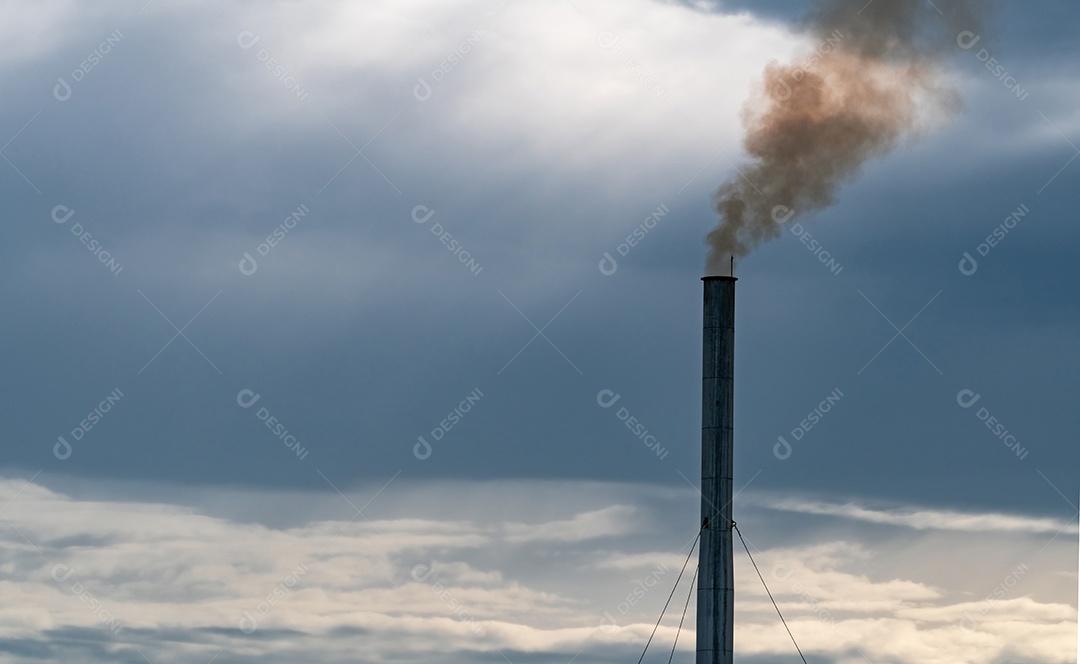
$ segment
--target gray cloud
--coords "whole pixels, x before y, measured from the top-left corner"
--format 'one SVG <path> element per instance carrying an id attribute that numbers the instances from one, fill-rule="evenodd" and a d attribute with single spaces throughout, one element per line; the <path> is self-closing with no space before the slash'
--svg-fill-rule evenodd
<path id="1" fill-rule="evenodd" d="M 342 511 L 342 517 L 322 516 L 279 528 L 208 515 L 204 509 L 184 503 L 74 498 L 16 478 L 0 483 L 5 495 L 18 492 L 5 511 L 14 528 L 5 528 L 1 544 L 9 553 L 37 546 L 32 563 L 0 568 L 17 603 L 0 612 L 0 628 L 9 653 L 62 662 L 77 647 L 94 662 L 141 652 L 154 662 L 174 651 L 186 661 L 221 654 L 222 661 L 293 656 L 334 663 L 361 642 L 372 661 L 434 661 L 454 663 L 504 652 L 528 657 L 580 651 L 600 662 L 632 651 L 644 641 L 690 544 L 693 519 L 673 524 L 665 513 L 690 513 L 698 498 L 692 490 L 673 492 L 649 486 L 558 482 L 401 484 L 288 499 L 312 513 Z M 841 661 L 845 650 L 858 647 L 871 657 L 923 662 L 920 648 L 936 648 L 941 661 L 1004 661 L 1030 647 L 1052 660 L 1074 640 L 1068 622 L 1076 609 L 1060 600 L 1053 560 L 1070 557 L 1071 543 L 1052 540 L 1036 554 L 1046 536 L 999 530 L 990 541 L 1006 556 L 982 562 L 980 575 L 955 573 L 973 565 L 960 554 L 951 560 L 936 559 L 943 541 L 873 534 L 856 519 L 828 536 L 797 534 L 792 521 L 740 504 L 741 522 L 776 598 L 806 649 L 825 661 Z M 772 608 L 745 559 L 739 557 L 739 633 L 746 654 L 765 657 L 787 654 Z M 987 543 L 955 530 L 945 540 L 955 552 L 985 550 Z M 610 514 L 634 515 L 633 522 L 584 534 L 580 526 Z M 111 537 L 92 546 L 59 547 L 54 544 L 105 533 Z M 271 518 L 274 494 L 245 492 Z M 918 580 L 931 560 L 944 576 L 938 584 Z M 377 493 L 360 518 L 347 506 Z M 675 627 L 665 624 L 657 638 L 670 643 Z M 986 579 L 1005 584 L 1000 597 Z M 183 500 L 203 500 L 196 491 Z"/>

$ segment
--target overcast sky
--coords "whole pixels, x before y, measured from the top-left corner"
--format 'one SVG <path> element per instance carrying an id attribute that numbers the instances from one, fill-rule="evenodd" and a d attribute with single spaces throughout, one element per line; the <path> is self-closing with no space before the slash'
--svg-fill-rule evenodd
<path id="1" fill-rule="evenodd" d="M 129 3 L 1 2 L 0 188 L 5 203 L 0 235 L 3 438 L 0 661 L 251 662 L 618 662 L 638 655 L 698 529 L 701 283 L 713 193 L 744 161 L 740 111 L 766 63 L 804 58 L 816 45 L 797 26 L 809 3 L 630 0 L 279 2 L 137 0 Z M 962 103 L 950 117 L 930 117 L 891 154 L 869 162 L 829 209 L 806 218 L 738 264 L 734 512 L 806 653 L 819 662 L 1075 662 L 1078 504 L 1078 240 L 1080 8 L 1065 0 L 1010 1 L 940 64 Z M 792 661 L 794 651 L 744 556 L 738 559 L 736 651 L 755 664 Z M 675 658 L 693 660 L 693 604 Z M 622 611 L 624 600 L 651 578 L 645 598 Z M 677 620 L 656 636 L 670 650 Z"/>

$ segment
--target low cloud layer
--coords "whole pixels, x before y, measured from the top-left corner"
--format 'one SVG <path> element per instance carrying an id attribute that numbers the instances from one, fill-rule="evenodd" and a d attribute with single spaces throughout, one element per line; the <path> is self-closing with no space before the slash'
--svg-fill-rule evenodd
<path id="1" fill-rule="evenodd" d="M 346 661 L 359 647 L 371 661 L 464 663 L 502 652 L 512 661 L 543 655 L 606 662 L 628 656 L 643 644 L 693 539 L 659 512 L 691 512 L 697 496 L 689 490 L 676 494 L 646 486 L 551 483 L 399 485 L 288 499 L 294 509 L 331 513 L 278 526 L 212 514 L 197 504 L 69 497 L 23 477 L 0 481 L 0 494 L 6 502 L 3 526 L 5 605 L 0 611 L 0 662 L 15 662 L 31 651 L 43 662 L 63 662 L 76 652 L 93 662 L 145 657 L 154 662 L 239 661 Z M 1057 566 L 1074 549 L 1070 540 L 1010 532 L 993 535 L 1017 559 L 979 564 L 959 557 L 978 546 L 959 531 L 947 536 L 953 558 L 928 553 L 940 545 L 900 532 L 867 536 L 859 514 L 828 536 L 793 536 L 776 522 L 775 512 L 746 507 L 741 521 L 756 557 L 803 648 L 818 661 L 841 662 L 860 651 L 873 661 L 955 664 L 1015 661 L 1022 653 L 1044 662 L 1070 662 L 1076 609 L 1045 588 L 1072 573 Z M 739 556 L 736 642 L 741 654 L 788 657 L 790 647 L 746 558 Z M 979 575 L 954 577 L 949 584 L 925 577 L 928 563 L 941 570 L 979 567 Z M 262 517 L 273 519 L 275 496 L 251 494 L 236 503 L 263 504 Z M 676 623 L 666 621 L 656 639 L 670 645 Z M 441 494 L 422 516 L 399 516 Z M 687 651 L 693 647 L 692 614 L 680 644 Z M 508 519 L 506 505 L 518 512 Z"/>

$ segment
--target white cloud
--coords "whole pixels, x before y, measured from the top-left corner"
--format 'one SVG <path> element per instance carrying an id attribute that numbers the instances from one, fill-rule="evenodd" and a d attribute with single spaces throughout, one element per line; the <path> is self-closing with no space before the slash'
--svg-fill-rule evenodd
<path id="1" fill-rule="evenodd" d="M 976 513 L 903 507 L 887 511 L 868 508 L 852 502 L 841 504 L 795 498 L 787 498 L 776 500 L 762 499 L 761 504 L 772 509 L 800 513 L 831 516 L 919 530 L 934 529 L 973 532 L 987 531 L 1000 532 L 1044 533 L 1049 534 L 1061 532 L 1075 534 L 1080 531 L 1076 525 L 1071 525 L 1054 519 L 1029 517 L 995 513 Z"/>
<path id="2" fill-rule="evenodd" d="M 630 520 L 636 510 L 630 506 L 616 505 L 603 509 L 575 515 L 572 519 L 542 524 L 509 524 L 506 530 L 506 539 L 511 542 L 548 541 L 564 541 L 571 542 L 616 535 L 625 535 L 636 530 Z"/>
<path id="3" fill-rule="evenodd" d="M 190 2 L 153 2 L 137 17 L 138 2 L 124 18 L 74 2 L 33 11 L 5 7 L 19 33 L 69 35 L 76 25 L 89 46 L 121 23 L 129 41 L 100 66 L 126 72 L 122 78 L 90 77 L 80 84 L 79 97 L 107 89 L 109 99 L 125 99 L 142 85 L 160 82 L 160 73 L 126 66 L 154 45 L 135 42 L 150 29 L 174 39 L 160 48 L 182 45 L 165 93 L 202 102 L 185 106 L 166 143 L 155 124 L 124 127 L 153 160 L 169 153 L 172 173 L 199 177 L 198 159 L 213 161 L 217 153 L 249 154 L 248 167 L 218 183 L 201 183 L 191 209 L 230 209 L 222 218 L 193 219 L 191 210 L 136 231 L 136 219 L 112 240 L 108 219 L 85 219 L 124 263 L 128 277 L 217 284 L 234 277 L 243 251 L 250 252 L 300 202 L 312 207 L 311 226 L 297 229 L 261 264 L 259 276 L 243 282 L 261 308 L 282 299 L 334 311 L 355 292 L 373 300 L 385 293 L 386 274 L 402 285 L 408 278 L 465 269 L 407 216 L 414 204 L 432 205 L 447 229 L 489 272 L 512 271 L 523 284 L 551 284 L 595 270 L 598 237 L 610 249 L 659 205 L 685 201 L 705 233 L 712 222 L 707 196 L 742 159 L 740 109 L 766 61 L 788 59 L 807 46 L 807 38 L 749 13 L 727 14 L 650 0 L 535 3 L 399 1 L 234 4 Z M 1066 142 L 1028 105 L 1002 113 L 1000 84 L 966 54 L 949 67 L 971 97 L 970 118 L 952 123 L 910 155 L 910 177 L 939 180 L 1031 150 L 1061 151 L 1063 163 L 1072 154 Z M 23 277 L 39 283 L 43 264 L 97 267 L 70 242 L 59 257 L 55 249 L 22 252 L 15 260 Z M 16 58 L 29 78 L 53 81 L 40 57 L 66 47 L 67 40 L 38 40 L 34 58 Z M 1044 110 L 1070 137 L 1076 122 L 1063 91 Z M 272 56 L 310 93 L 300 102 L 265 65 Z M 131 182 L 132 195 L 173 189 L 173 182 Z M 381 132 L 364 153 L 402 192 L 401 196 L 354 150 Z M 31 129 L 44 132 L 60 118 L 53 104 Z M 413 95 L 420 78 L 430 79 L 431 97 L 422 102 Z M 246 51 L 236 41 L 248 31 L 260 40 Z M 111 116 L 83 115 L 83 121 L 107 123 Z M 30 175 L 49 167 L 18 162 Z M 266 214 L 265 224 L 237 213 Z M 971 162 L 973 149 L 993 151 Z M 334 181 L 317 199 L 313 194 L 334 176 Z M 1008 127 L 986 124 L 1005 115 Z M 318 288 L 323 298 L 300 297 Z M 29 150 L 33 132 L 19 139 Z M 72 148 L 87 138 L 73 134 Z M 900 157 L 889 168 L 906 168 Z M 983 141 L 989 131 L 1001 140 Z"/>
<path id="4" fill-rule="evenodd" d="M 21 479 L 0 481 L 0 495 L 6 502 L 0 536 L 6 562 L 0 572 L 6 602 L 0 609 L 0 639 L 48 644 L 60 662 L 63 645 L 49 635 L 80 628 L 84 638 L 106 638 L 115 653 L 136 646 L 158 662 L 175 646 L 194 657 L 219 650 L 269 658 L 287 653 L 312 661 L 337 661 L 361 641 L 372 660 L 471 662 L 475 652 L 618 653 L 641 646 L 682 564 L 690 538 L 672 537 L 669 514 L 694 510 L 696 494 L 641 486 L 567 482 L 392 484 L 359 518 L 337 494 L 281 497 L 257 492 L 233 492 L 245 506 L 261 504 L 270 518 L 279 499 L 300 512 L 321 514 L 274 527 L 209 512 L 194 494 L 178 502 L 105 498 L 110 489 L 98 485 L 95 499 L 71 497 Z M 1052 539 L 1042 552 L 1033 531 L 999 533 L 1003 550 L 1026 546 L 1025 571 L 1016 576 L 1017 562 L 989 565 L 973 576 L 966 530 L 948 534 L 950 555 L 941 555 L 940 532 L 882 540 L 867 536 L 856 518 L 845 531 L 818 542 L 794 536 L 766 512 L 751 512 L 740 521 L 754 542 L 782 542 L 756 551 L 758 562 L 802 646 L 820 661 L 843 662 L 860 649 L 874 662 L 996 662 L 1033 652 L 1043 662 L 1067 662 L 1074 642 L 1074 608 L 1045 589 L 1071 573 L 1055 566 L 1074 546 Z M 747 559 L 737 557 L 737 643 L 740 653 L 785 655 L 789 647 Z M 177 647 L 159 636 L 164 629 L 190 634 L 191 643 Z M 258 621 L 258 639 L 239 630 L 244 613 Z M 658 644 L 674 638 L 674 621 L 660 629 Z M 681 644 L 693 645 L 691 615 Z M 599 629 L 606 612 L 618 626 Z M 684 598 L 688 572 L 677 595 Z"/>
<path id="5" fill-rule="evenodd" d="M 79 217 L 124 265 L 124 278 L 203 284 L 241 283 L 261 309 L 281 300 L 333 311 L 358 293 L 368 300 L 417 292 L 406 281 L 449 272 L 478 284 L 501 271 L 530 286 L 542 282 L 550 288 L 595 268 L 593 238 L 618 242 L 663 202 L 673 210 L 680 191 L 707 206 L 707 193 L 739 157 L 739 107 L 764 62 L 793 52 L 800 40 L 773 23 L 645 0 L 537 3 L 394 1 L 302 3 L 216 3 L 152 2 L 141 14 L 122 15 L 125 40 L 78 89 L 80 103 L 136 104 L 143 86 L 161 86 L 160 95 L 176 95 L 183 122 L 166 117 L 122 128 L 132 142 L 122 150 L 129 164 L 144 159 L 170 166 L 166 176 L 151 168 L 131 173 L 130 196 L 144 203 L 115 210 L 122 223 L 79 210 Z M 22 252 L 15 261 L 22 277 L 40 284 L 60 266 L 65 278 L 80 279 L 95 266 L 73 239 L 54 234 L 47 249 Z M 120 16 L 73 3 L 37 16 L 43 24 L 77 26 L 81 37 L 110 33 Z M 54 76 L 38 60 L 25 60 L 22 75 L 43 80 L 42 94 L 51 104 L 19 141 L 29 151 L 37 131 L 45 133 L 76 111 L 49 97 Z M 312 213 L 263 260 L 253 251 L 302 202 Z M 430 230 L 438 221 L 487 271 L 475 280 Z M 226 155 L 249 154 L 241 169 L 209 182 L 203 165 Z M 309 94 L 300 101 L 266 65 L 273 57 Z M 259 259 L 259 273 L 244 280 L 236 270 L 245 250 Z M 439 215 L 423 227 L 409 220 L 413 205 L 435 208 Z M 68 45 L 57 39 L 42 52 L 67 68 Z M 90 127 L 115 122 L 111 113 L 93 114 L 79 107 L 79 119 Z M 184 205 L 166 203 L 178 181 L 201 183 L 183 190 Z M 32 180 L 51 164 L 34 162 L 14 159 Z M 420 77 L 431 82 L 431 97 L 421 102 L 413 95 Z M 97 132 L 68 136 L 74 156 Z M 174 61 L 167 79 L 141 62 Z M 573 212 L 553 210 L 553 201 L 575 201 Z M 236 41 L 242 33 L 259 40 L 245 51 Z M 152 205 L 155 224 L 140 218 Z M 159 46 L 145 38 L 160 32 Z"/>

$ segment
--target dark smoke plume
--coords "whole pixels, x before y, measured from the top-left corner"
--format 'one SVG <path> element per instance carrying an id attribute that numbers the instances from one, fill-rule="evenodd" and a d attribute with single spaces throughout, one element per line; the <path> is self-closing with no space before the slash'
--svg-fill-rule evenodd
<path id="1" fill-rule="evenodd" d="M 728 256 L 743 257 L 759 244 L 777 237 L 792 218 L 830 206 L 840 185 L 856 177 L 863 162 L 891 151 L 901 139 L 915 131 L 926 115 L 946 115 L 959 107 L 958 95 L 944 84 L 939 62 L 943 56 L 956 49 L 958 33 L 980 31 L 987 0 L 871 0 L 826 0 L 806 20 L 802 28 L 814 38 L 815 49 L 804 58 L 788 65 L 771 62 L 765 68 L 761 85 L 743 107 L 744 148 L 753 161 L 718 189 L 713 200 L 721 220 L 706 239 L 710 247 L 708 273 L 727 273 Z"/>

